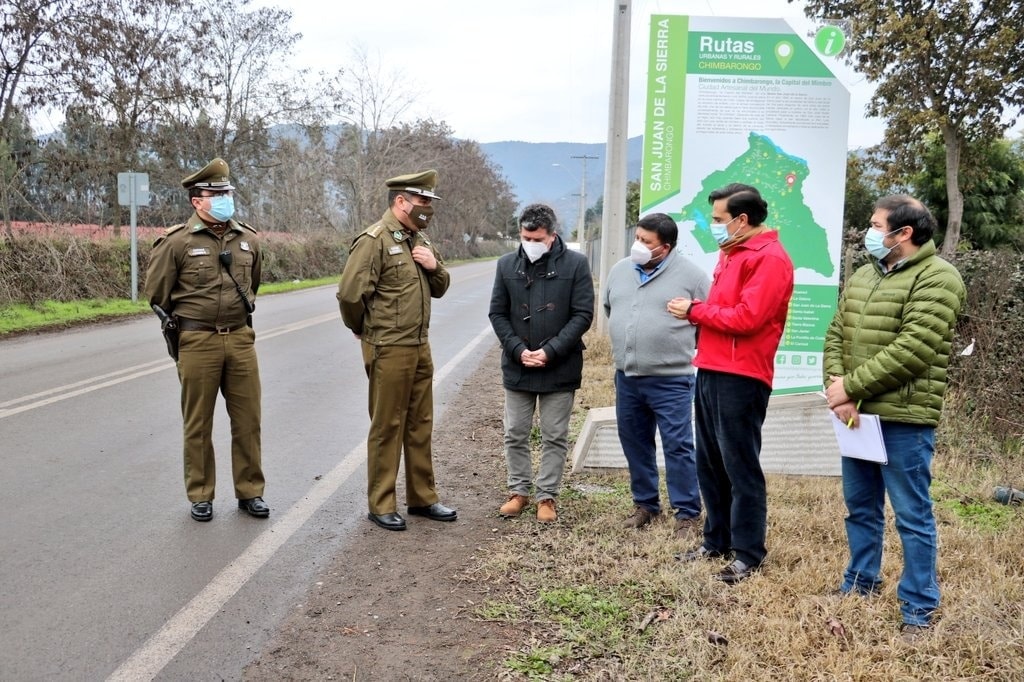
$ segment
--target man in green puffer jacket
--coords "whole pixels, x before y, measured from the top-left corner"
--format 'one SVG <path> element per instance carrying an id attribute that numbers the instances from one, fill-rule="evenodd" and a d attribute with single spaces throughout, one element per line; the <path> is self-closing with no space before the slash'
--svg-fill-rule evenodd
<path id="1" fill-rule="evenodd" d="M 877 201 L 864 241 L 872 261 L 856 271 L 847 283 L 826 336 L 824 350 L 824 378 L 829 406 L 838 418 L 858 429 L 860 412 L 879 416 L 889 464 L 844 457 L 842 461 L 843 491 L 848 513 L 845 521 L 851 557 L 840 588 L 841 593 L 872 594 L 880 590 L 885 494 L 889 495 L 904 553 L 904 569 L 896 592 L 901 603 L 903 639 L 910 640 L 927 632 L 940 601 L 936 565 L 937 532 L 929 492 L 935 428 L 941 412 L 955 322 L 965 303 L 965 286 L 955 267 L 937 256 L 933 237 L 937 224 L 922 202 L 905 195 L 893 195 Z"/>

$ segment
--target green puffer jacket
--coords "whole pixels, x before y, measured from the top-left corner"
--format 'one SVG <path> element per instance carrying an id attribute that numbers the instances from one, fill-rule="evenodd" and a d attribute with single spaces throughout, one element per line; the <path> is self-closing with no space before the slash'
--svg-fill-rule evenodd
<path id="1" fill-rule="evenodd" d="M 947 382 L 947 370 L 956 320 L 965 302 L 966 292 L 961 276 L 953 266 L 937 256 L 934 241 L 928 241 L 915 254 L 894 270 L 883 273 L 876 260 L 858 269 L 850 279 L 840 299 L 836 314 L 826 334 L 824 350 L 824 379 L 827 386 L 831 376 L 842 376 L 847 394 L 852 400 L 862 401 L 860 410 L 888 421 L 934 426 L 938 423 Z"/>

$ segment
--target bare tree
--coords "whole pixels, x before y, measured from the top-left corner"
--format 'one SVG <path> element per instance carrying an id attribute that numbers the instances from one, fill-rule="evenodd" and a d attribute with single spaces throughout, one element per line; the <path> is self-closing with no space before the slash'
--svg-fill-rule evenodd
<path id="1" fill-rule="evenodd" d="M 69 51 L 67 25 L 92 12 L 94 4 L 93 0 L 5 0 L 0 7 L 0 114 L 0 150 L 4 157 L 0 171 L 0 211 L 7 236 L 12 238 L 11 221 L 11 195 L 20 194 L 27 155 L 18 153 L 19 137 L 24 137 L 25 118 L 42 105 L 51 103 L 54 99 L 60 54 Z"/>
<path id="2" fill-rule="evenodd" d="M 399 124 L 418 98 L 418 93 L 396 72 L 385 71 L 378 57 L 372 58 L 363 45 L 352 48 L 352 66 L 327 81 L 324 94 L 341 125 L 333 128 L 333 148 L 332 179 L 345 201 L 343 230 L 357 232 L 380 216 L 382 211 L 381 186 L 389 170 L 397 167 L 403 160 L 404 141 Z M 399 172 L 410 172 L 407 167 Z"/>
<path id="3" fill-rule="evenodd" d="M 204 69 L 211 88 L 202 102 L 200 111 L 208 117 L 213 134 L 212 147 L 205 150 L 207 156 L 217 154 L 231 161 L 233 174 L 238 177 L 241 198 L 247 203 L 256 203 L 255 191 L 266 190 L 266 169 L 276 162 L 274 135 L 302 140 L 305 136 L 304 126 L 317 124 L 324 118 L 324 109 L 306 82 L 309 76 L 308 71 L 289 67 L 295 46 L 302 35 L 290 31 L 291 12 L 275 7 L 250 8 L 250 0 L 226 0 L 205 5 L 203 10 L 211 25 L 219 29 L 206 35 Z"/>
<path id="4" fill-rule="evenodd" d="M 101 215 L 116 226 L 121 222 L 113 191 L 117 172 L 128 170 L 150 170 L 156 167 L 149 138 L 174 103 L 194 96 L 200 87 L 189 75 L 189 66 L 195 58 L 190 49 L 203 25 L 193 22 L 194 0 L 97 0 L 95 14 L 76 17 L 67 28 L 72 34 L 72 50 L 66 53 L 61 64 L 63 89 L 58 98 L 69 105 L 65 128 L 65 148 L 61 157 L 68 165 L 64 173 L 60 167 L 49 169 L 50 177 L 70 180 L 73 175 L 85 176 L 89 187 L 76 187 L 71 191 L 88 193 L 90 199 L 104 202 L 106 209 Z M 88 140 L 77 139 L 71 127 L 88 121 Z"/>

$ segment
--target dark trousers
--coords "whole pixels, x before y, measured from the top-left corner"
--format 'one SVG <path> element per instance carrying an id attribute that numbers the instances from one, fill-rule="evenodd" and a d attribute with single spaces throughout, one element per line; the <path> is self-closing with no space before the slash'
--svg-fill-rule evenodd
<path id="1" fill-rule="evenodd" d="M 407 506 L 427 506 L 439 501 L 435 488 L 431 449 L 433 417 L 433 401 L 432 392 L 433 366 L 429 344 L 406 346 L 376 346 L 362 342 L 364 366 L 369 380 L 368 406 L 371 423 L 367 441 L 368 469 L 368 508 L 372 514 L 385 514 L 397 511 L 396 484 L 400 464 L 404 455 Z"/>
<path id="2" fill-rule="evenodd" d="M 751 566 L 760 566 L 766 554 L 765 542 L 767 509 L 765 480 L 759 461 L 761 445 L 761 432 L 771 388 L 759 380 L 737 375 L 699 369 L 697 376 L 695 408 L 696 426 L 697 474 L 706 512 L 704 531 L 704 546 L 707 550 L 724 554 L 734 552 L 736 558 Z"/>

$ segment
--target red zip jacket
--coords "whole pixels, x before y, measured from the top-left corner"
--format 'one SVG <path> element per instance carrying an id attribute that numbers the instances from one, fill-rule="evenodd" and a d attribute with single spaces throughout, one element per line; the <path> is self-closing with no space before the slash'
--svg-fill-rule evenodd
<path id="1" fill-rule="evenodd" d="M 771 386 L 774 373 L 774 359 L 783 331 L 794 286 L 794 269 L 791 260 L 779 241 L 777 231 L 770 231 L 755 236 L 731 249 L 729 253 L 722 252 L 717 263 L 707 301 L 694 301 L 688 317 L 691 323 L 698 325 L 699 333 L 694 365 L 698 368 L 746 376 L 759 380 Z"/>

